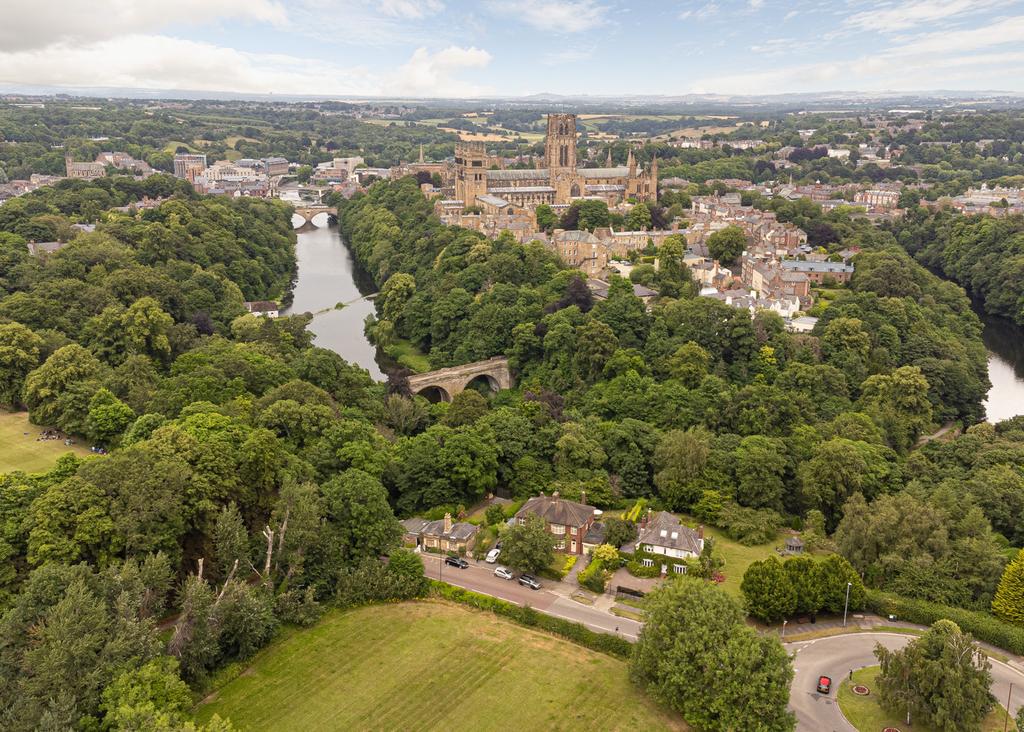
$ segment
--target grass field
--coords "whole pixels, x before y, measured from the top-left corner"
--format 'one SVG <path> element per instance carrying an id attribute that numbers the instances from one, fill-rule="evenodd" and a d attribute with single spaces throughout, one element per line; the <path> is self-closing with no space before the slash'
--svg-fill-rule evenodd
<path id="1" fill-rule="evenodd" d="M 431 365 L 428 357 L 415 346 L 412 342 L 405 339 L 397 339 L 383 349 L 388 356 L 407 368 L 417 373 L 422 373 L 431 370 Z"/>
<path id="2" fill-rule="evenodd" d="M 80 455 L 90 455 L 88 447 L 77 444 L 71 447 L 65 446 L 62 440 L 36 441 L 41 428 L 30 423 L 26 412 L 12 413 L 0 410 L 0 474 L 18 470 L 29 473 L 47 471 L 60 456 L 68 452 L 73 452 Z"/>
<path id="3" fill-rule="evenodd" d="M 347 612 L 332 611 L 313 629 L 292 632 L 257 655 L 249 669 L 196 709 L 196 718 L 205 722 L 215 713 L 231 719 L 238 729 L 253 732 L 265 730 L 507 730 L 601 729 L 608 730 L 687 729 L 681 721 L 657 707 L 628 681 L 626 663 L 485 613 L 445 603 L 428 601 L 369 607 Z"/>
<path id="4" fill-rule="evenodd" d="M 873 693 L 862 697 L 852 693 L 851 682 L 847 679 L 840 684 L 837 697 L 841 710 L 851 724 L 861 732 L 876 732 L 887 727 L 903 729 L 912 729 L 916 732 L 933 732 L 933 728 L 916 722 L 909 728 L 905 723 L 905 717 L 887 712 L 880 707 L 877 696 Z M 979 732 L 1002 732 L 1007 721 L 1005 709 L 998 705 L 983 721 Z M 876 679 L 880 670 L 878 666 L 873 666 L 854 671 L 852 683 L 865 685 L 874 692 L 876 685 Z M 1017 727 L 1011 718 L 1005 729 L 1016 731 Z"/>

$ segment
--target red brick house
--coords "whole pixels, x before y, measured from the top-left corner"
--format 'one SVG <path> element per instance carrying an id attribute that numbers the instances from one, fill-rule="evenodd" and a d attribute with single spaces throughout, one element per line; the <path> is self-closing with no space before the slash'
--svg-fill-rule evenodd
<path id="1" fill-rule="evenodd" d="M 514 516 L 519 524 L 525 523 L 527 516 L 536 515 L 542 518 L 548 531 L 557 538 L 556 551 L 579 555 L 584 554 L 584 542 L 595 521 L 595 507 L 560 498 L 557 492 L 550 496 L 542 495 L 529 499 Z"/>

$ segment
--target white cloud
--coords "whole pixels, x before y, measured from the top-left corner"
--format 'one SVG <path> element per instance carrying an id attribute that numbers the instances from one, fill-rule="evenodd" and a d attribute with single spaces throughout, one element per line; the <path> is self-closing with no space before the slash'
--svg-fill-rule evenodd
<path id="1" fill-rule="evenodd" d="M 392 72 L 373 72 L 363 67 L 344 67 L 318 59 L 279 54 L 253 54 L 211 44 L 158 35 L 134 34 L 87 44 L 58 44 L 39 50 L 0 51 L 0 83 L 13 85 L 69 87 L 114 87 L 261 94 L 459 96 L 479 95 L 488 89 L 463 83 L 457 76 L 464 70 L 485 67 L 492 58 L 486 50 L 451 46 L 433 54 L 423 47 L 415 51 L 407 62 Z"/>
<path id="2" fill-rule="evenodd" d="M 515 3 L 510 3 L 505 0 L 492 0 L 487 5 L 494 13 L 518 19 L 540 30 L 555 33 L 579 33 L 607 24 L 608 7 L 600 4 L 593 0 L 521 0 Z"/>
<path id="3" fill-rule="evenodd" d="M 0 52 L 0 83 L 71 87 L 122 87 L 172 90 L 227 91 L 246 93 L 277 93 L 368 94 L 378 90 L 378 85 L 366 69 L 341 69 L 321 61 L 278 54 L 250 54 L 211 44 L 163 36 L 135 34 L 85 45 L 55 45 L 42 50 Z"/>
<path id="4" fill-rule="evenodd" d="M 0 50 L 9 51 L 43 47 L 63 41 L 78 44 L 104 40 L 135 33 L 153 32 L 173 24 L 201 25 L 222 19 L 251 21 L 282 26 L 288 22 L 287 12 L 278 0 L 175 0 L 171 2 L 158 2 L 154 0 L 6 0 L 0 25 Z"/>
<path id="5" fill-rule="evenodd" d="M 884 2 L 877 7 L 856 13 L 846 18 L 845 24 L 857 30 L 880 32 L 884 33 L 921 27 L 925 25 L 976 14 L 994 7 L 1007 4 L 1008 0 L 909 0 L 890 6 Z"/>
<path id="6" fill-rule="evenodd" d="M 427 96 L 472 96 L 490 92 L 489 88 L 470 85 L 455 77 L 459 72 L 468 69 L 478 69 L 486 67 L 492 59 L 492 55 L 485 50 L 474 47 L 466 48 L 451 46 L 432 54 L 424 46 L 416 50 L 410 59 L 393 74 L 387 84 L 391 93 L 422 97 Z"/>
<path id="7" fill-rule="evenodd" d="M 704 20 L 717 14 L 719 10 L 718 4 L 714 2 L 709 2 L 698 7 L 685 10 L 680 13 L 678 17 L 683 20 L 692 18 L 696 20 Z"/>
<path id="8" fill-rule="evenodd" d="M 556 66 L 564 64 L 575 63 L 593 58 L 594 52 L 594 48 L 567 48 L 562 50 L 546 53 L 543 58 L 543 63 L 548 66 Z"/>
<path id="9" fill-rule="evenodd" d="M 444 9 L 444 3 L 439 0 L 378 0 L 378 6 L 381 12 L 388 16 L 407 19 L 420 19 L 438 13 Z"/>
<path id="10" fill-rule="evenodd" d="M 900 56 L 913 55 L 931 55 L 939 59 L 952 53 L 978 50 L 1009 43 L 1024 43 L 1024 16 L 1004 17 L 988 25 L 967 30 L 963 30 L 928 33 L 889 49 L 887 54 Z"/>
<path id="11" fill-rule="evenodd" d="M 751 9 L 754 10 L 760 9 L 764 5 L 764 0 L 748 0 L 748 4 Z"/>

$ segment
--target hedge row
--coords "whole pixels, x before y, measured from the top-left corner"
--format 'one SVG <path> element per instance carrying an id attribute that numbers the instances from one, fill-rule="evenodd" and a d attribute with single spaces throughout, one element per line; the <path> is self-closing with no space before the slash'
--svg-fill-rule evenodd
<path id="1" fill-rule="evenodd" d="M 476 608 L 493 612 L 525 626 L 539 628 L 593 650 L 626 660 L 632 655 L 632 644 L 622 637 L 592 631 L 581 624 L 565 620 L 541 613 L 528 606 L 524 607 L 496 598 L 467 590 L 440 582 L 431 579 L 431 591 L 435 596 Z"/>
<path id="2" fill-rule="evenodd" d="M 606 581 L 606 572 L 600 561 L 596 559 L 592 559 L 589 565 L 577 574 L 577 581 L 580 586 L 593 592 L 600 594 L 605 591 Z"/>
<path id="3" fill-rule="evenodd" d="M 867 608 L 873 612 L 884 617 L 892 615 L 899 619 L 930 626 L 939 619 L 947 619 L 953 621 L 964 631 L 973 635 L 976 639 L 1019 655 L 1024 654 L 1024 628 L 1006 623 L 986 612 L 966 610 L 925 601 L 905 598 L 882 592 L 871 590 L 867 591 Z"/>

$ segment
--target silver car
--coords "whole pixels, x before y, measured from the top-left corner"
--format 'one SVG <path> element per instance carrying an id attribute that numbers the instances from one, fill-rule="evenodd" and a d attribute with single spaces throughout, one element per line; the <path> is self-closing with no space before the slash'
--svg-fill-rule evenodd
<path id="1" fill-rule="evenodd" d="M 513 572 L 507 568 L 503 566 L 499 566 L 494 570 L 494 575 L 503 579 L 508 580 L 512 580 L 514 577 Z"/>

